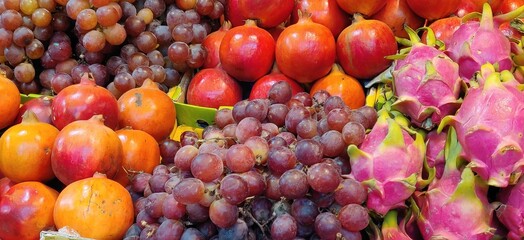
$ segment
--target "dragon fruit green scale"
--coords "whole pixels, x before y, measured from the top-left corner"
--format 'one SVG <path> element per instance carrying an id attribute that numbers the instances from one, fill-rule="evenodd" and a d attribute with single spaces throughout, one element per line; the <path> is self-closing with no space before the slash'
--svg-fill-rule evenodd
<path id="1" fill-rule="evenodd" d="M 389 210 L 405 206 L 405 200 L 409 198 L 416 189 L 417 180 L 420 179 L 425 153 L 425 146 L 423 138 L 419 133 L 412 133 L 416 136 L 414 140 L 407 130 L 403 129 L 395 119 L 391 118 L 387 112 L 382 110 L 376 123 L 359 148 L 353 144 L 348 147 L 348 153 L 352 170 L 350 177 L 364 184 L 368 188 L 367 207 L 381 215 L 385 215 Z"/>
<path id="2" fill-rule="evenodd" d="M 500 187 L 505 187 L 516 182 L 522 174 L 524 163 L 524 154 L 522 150 L 524 146 L 524 93 L 513 83 L 514 79 L 502 81 L 501 76 L 510 76 L 512 75 L 493 71 L 494 67 L 489 64 L 481 68 L 481 75 L 486 77 L 483 83 L 477 86 L 473 85 L 467 92 L 462 105 L 455 116 L 448 116 L 443 119 L 439 131 L 447 125 L 453 126 L 457 132 L 458 139 L 463 148 L 465 159 L 470 162 L 471 168 L 491 186 Z M 486 70 L 492 71 L 489 75 L 482 72 Z"/>
<path id="3" fill-rule="evenodd" d="M 429 130 L 438 125 L 443 117 L 454 113 L 459 108 L 461 101 L 459 97 L 461 85 L 461 79 L 459 76 L 459 68 L 458 64 L 454 62 L 441 51 L 432 46 L 421 43 L 419 38 L 413 30 L 406 28 L 413 43 L 410 51 L 405 58 L 396 61 L 393 73 L 393 87 L 398 99 L 392 107 L 410 117 L 412 123 L 419 127 Z M 428 29 L 428 36 L 433 37 L 432 29 Z M 428 40 L 428 44 L 432 42 Z"/>

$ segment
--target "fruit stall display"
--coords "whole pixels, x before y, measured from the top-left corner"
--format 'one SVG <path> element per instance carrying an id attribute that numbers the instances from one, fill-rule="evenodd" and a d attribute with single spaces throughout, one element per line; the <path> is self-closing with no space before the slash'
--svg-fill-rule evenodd
<path id="1" fill-rule="evenodd" d="M 0 240 L 21 239 L 152 239 L 349 239 L 524 239 L 524 86 L 524 0 L 366 0 L 0 0 Z"/>

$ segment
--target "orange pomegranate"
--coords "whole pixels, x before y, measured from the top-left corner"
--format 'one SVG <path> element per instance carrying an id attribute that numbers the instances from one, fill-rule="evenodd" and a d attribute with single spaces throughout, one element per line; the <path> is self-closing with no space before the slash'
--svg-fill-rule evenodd
<path id="1" fill-rule="evenodd" d="M 0 70 L 0 101 L 1 105 L 0 110 L 0 129 L 3 129 L 11 125 L 15 119 L 18 113 L 20 105 L 20 93 L 17 87 L 11 80 L 6 77 L 4 72 Z"/>
<path id="2" fill-rule="evenodd" d="M 0 239 L 6 240 L 17 239 L 39 239 L 39 235 L 42 230 L 49 230 L 54 227 L 53 212 L 58 195 L 57 191 L 39 182 L 33 181 L 28 181 L 13 185 L 0 199 Z"/>
<path id="3" fill-rule="evenodd" d="M 22 118 L 22 122 L 7 129 L 5 133 L 0 138 L 0 171 L 5 176 L 15 182 L 32 181 L 47 181 L 55 177 L 51 165 L 51 152 L 55 139 L 59 132 L 59 130 L 51 124 L 38 121 L 37 116 L 31 111 L 27 111 Z"/>
<path id="4" fill-rule="evenodd" d="M 95 173 L 93 177 L 79 180 L 70 184 L 59 193 L 54 209 L 54 221 L 57 229 L 67 226 L 73 229 L 83 237 L 98 239 L 123 239 L 126 232 L 133 222 L 134 218 L 133 202 L 129 193 L 126 189 L 117 182 L 106 178 L 104 174 Z"/>
<path id="5" fill-rule="evenodd" d="M 126 128 L 116 131 L 117 134 L 122 143 L 123 151 L 124 155 L 123 156 L 122 167 L 113 179 L 126 187 L 130 183 L 129 178 L 137 173 L 142 172 L 152 173 L 154 168 L 159 165 L 161 160 L 160 155 L 160 150 L 158 142 L 149 134 L 141 130 L 136 130 L 129 128 Z"/>
<path id="6" fill-rule="evenodd" d="M 320 79 L 314 83 L 310 91 L 311 96 L 316 92 L 322 90 L 326 91 L 332 95 L 341 97 L 348 106 L 352 109 L 357 109 L 365 104 L 365 93 L 362 86 L 358 80 L 344 73 L 338 64 L 334 64 L 330 73 L 326 76 Z"/>
<path id="7" fill-rule="evenodd" d="M 169 96 L 158 88 L 158 84 L 147 78 L 141 87 L 132 89 L 126 92 L 118 99 L 119 117 L 119 125 L 121 128 L 129 126 L 133 129 L 141 130 L 146 132 L 155 138 L 158 142 L 168 137 L 172 130 L 173 130 L 176 118 L 176 111 L 173 102 Z"/>

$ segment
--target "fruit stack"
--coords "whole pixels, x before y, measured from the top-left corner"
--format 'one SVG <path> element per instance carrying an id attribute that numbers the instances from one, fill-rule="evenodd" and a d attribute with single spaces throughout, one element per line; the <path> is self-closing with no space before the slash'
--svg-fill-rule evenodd
<path id="1" fill-rule="evenodd" d="M 385 1 L 327 0 L 159 0 L 0 0 L 0 239 L 47 239 L 66 233 L 77 239 L 504 239 L 524 238 L 524 176 L 524 90 L 524 2 L 520 0 L 389 0 Z M 184 119 L 198 119 L 185 127 Z M 200 117 L 201 109 L 212 114 Z"/>

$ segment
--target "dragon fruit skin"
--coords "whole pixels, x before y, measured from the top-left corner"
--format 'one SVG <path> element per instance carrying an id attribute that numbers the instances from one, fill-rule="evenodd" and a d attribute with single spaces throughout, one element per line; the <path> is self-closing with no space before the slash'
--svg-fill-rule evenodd
<path id="1" fill-rule="evenodd" d="M 435 167 L 436 173 L 435 177 L 440 179 L 443 173 L 445 164 L 444 152 L 444 148 L 446 141 L 447 135 L 447 131 L 443 131 L 439 133 L 435 130 L 429 132 L 426 136 L 426 159 L 429 167 Z"/>
<path id="2" fill-rule="evenodd" d="M 399 225 L 398 218 L 398 212 L 395 210 L 391 210 L 385 215 L 381 230 L 383 239 L 386 240 L 412 240 L 413 238 L 406 233 L 405 228 L 406 227 L 401 225 L 404 224 L 404 218 Z"/>
<path id="3" fill-rule="evenodd" d="M 457 163 L 461 151 L 460 145 L 456 143 L 456 134 L 455 136 L 455 144 L 452 144 L 447 157 L 446 167 L 442 176 L 440 179 L 434 179 L 425 192 L 415 192 L 414 197 L 417 221 L 420 231 L 424 239 L 446 239 L 450 240 L 457 239 L 491 239 L 495 230 L 492 226 L 493 212 L 493 207 L 488 203 L 487 194 L 488 187 L 485 181 L 474 175 L 473 171 L 468 167 L 460 169 Z"/>
<path id="4" fill-rule="evenodd" d="M 497 208 L 496 213 L 497 217 L 500 221 L 509 231 L 508 235 L 508 239 L 515 240 L 524 238 L 524 178 L 521 178 L 518 183 L 512 186 L 502 189 L 497 196 L 497 200 L 502 204 Z"/>
<path id="5" fill-rule="evenodd" d="M 460 76 L 466 80 L 470 79 L 474 76 L 475 72 L 479 71 L 481 66 L 486 63 L 497 64 L 499 71 L 512 69 L 511 50 L 510 42 L 507 38 L 495 25 L 491 8 L 486 2 L 483 7 L 483 12 L 480 22 L 476 21 L 469 21 L 461 25 L 449 40 L 450 44 L 446 50 L 450 58 L 459 64 L 459 70 Z"/>
<path id="6" fill-rule="evenodd" d="M 501 76 L 507 77 L 512 76 L 507 70 L 501 73 L 494 72 L 487 76 L 482 85 L 471 87 L 467 92 L 461 107 L 455 116 L 446 116 L 439 127 L 439 131 L 448 124 L 456 129 L 459 141 L 463 148 L 465 159 L 470 162 L 471 168 L 491 186 L 504 187 L 516 182 L 522 173 L 524 164 L 524 155 L 522 151 L 524 144 L 523 134 L 524 130 L 524 95 L 516 86 L 514 78 L 508 81 L 501 82 Z M 481 69 L 492 69 L 493 67 L 484 67 Z"/>
<path id="7" fill-rule="evenodd" d="M 390 209 L 405 206 L 405 200 L 409 198 L 415 190 L 417 181 L 421 174 L 425 152 L 425 148 L 423 137 L 418 133 L 413 133 L 417 136 L 415 139 L 384 111 L 380 111 L 380 115 L 376 123 L 359 148 L 353 144 L 348 147 L 348 153 L 352 170 L 350 177 L 362 183 L 368 188 L 367 207 L 381 215 L 385 215 Z"/>
<path id="8" fill-rule="evenodd" d="M 416 41 L 407 56 L 403 59 L 396 61 L 393 73 L 393 89 L 398 98 L 393 107 L 397 110 L 406 114 L 416 126 L 424 128 L 428 130 L 439 124 L 442 118 L 447 115 L 454 114 L 460 105 L 459 97 L 461 85 L 461 79 L 459 76 L 459 66 L 448 57 L 441 51 L 431 46 Z"/>

